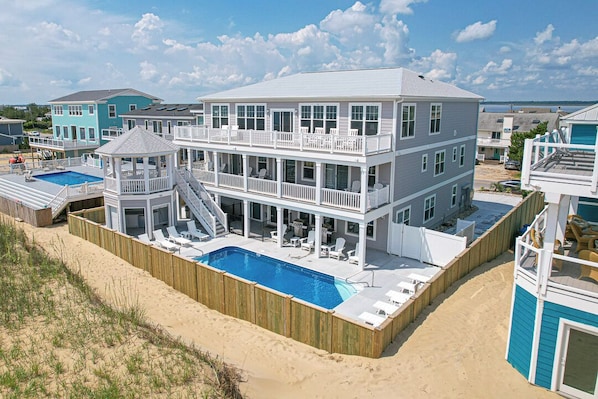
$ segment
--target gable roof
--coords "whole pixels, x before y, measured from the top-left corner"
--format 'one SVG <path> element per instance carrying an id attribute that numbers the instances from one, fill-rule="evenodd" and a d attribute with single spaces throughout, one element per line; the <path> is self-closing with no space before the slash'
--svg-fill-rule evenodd
<path id="1" fill-rule="evenodd" d="M 404 68 L 386 68 L 380 69 L 333 71 L 301 73 L 220 92 L 198 98 L 199 101 L 240 100 L 263 100 L 304 99 L 360 99 L 437 98 L 454 98 L 481 101 L 483 97 L 450 84 L 430 79 Z"/>
<path id="2" fill-rule="evenodd" d="M 179 150 L 178 146 L 154 133 L 148 131 L 139 126 L 137 126 L 132 129 L 95 150 L 95 154 L 120 157 L 128 157 L 155 156 L 171 154 Z"/>
<path id="3" fill-rule="evenodd" d="M 142 96 L 150 99 L 156 102 L 162 101 L 162 100 L 154 96 L 129 88 L 123 89 L 112 89 L 102 90 L 80 91 L 49 101 L 49 103 L 65 103 L 74 102 L 78 103 L 87 102 L 91 103 L 104 101 L 117 96 Z"/>
<path id="4" fill-rule="evenodd" d="M 570 114 L 562 118 L 563 122 L 570 123 L 585 123 L 594 124 L 598 123 L 598 103 L 590 106 Z"/>
<path id="5" fill-rule="evenodd" d="M 556 128 L 559 128 L 559 119 L 560 115 L 557 113 L 502 113 L 480 112 L 478 119 L 478 131 L 502 131 L 503 127 L 503 123 L 502 120 L 506 117 L 513 117 L 513 132 L 528 132 L 534 129 L 542 122 L 548 122 L 546 130 L 551 131 Z"/>
<path id="6" fill-rule="evenodd" d="M 135 116 L 144 117 L 161 117 L 184 118 L 189 118 L 194 119 L 198 113 L 203 112 L 203 104 L 152 104 L 146 107 L 119 114 L 123 117 L 131 117 Z"/>

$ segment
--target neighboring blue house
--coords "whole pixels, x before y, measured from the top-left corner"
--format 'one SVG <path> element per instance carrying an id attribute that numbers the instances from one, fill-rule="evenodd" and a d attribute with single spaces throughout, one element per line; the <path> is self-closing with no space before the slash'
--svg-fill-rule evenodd
<path id="1" fill-rule="evenodd" d="M 598 198 L 598 154 L 596 147 L 597 106 L 592 106 L 563 118 L 562 122 L 568 127 L 560 134 L 549 133 L 539 138 L 526 140 L 522 168 L 522 188 L 544 191 L 547 205 L 524 234 L 515 241 L 515 277 L 507 353 L 507 360 L 532 383 L 574 398 L 598 398 L 598 253 L 595 249 L 598 230 L 596 217 L 581 219 L 571 215 L 580 214 L 584 203 L 596 202 Z M 595 216 L 595 212 L 586 215 Z"/>
<path id="2" fill-rule="evenodd" d="M 112 129 L 120 128 L 122 125 L 121 114 L 161 102 L 161 99 L 133 89 L 118 89 L 82 91 L 67 95 L 50 101 L 52 114 L 53 138 L 39 137 L 31 138 L 30 147 L 53 152 L 57 157 L 75 157 L 87 152 L 91 152 L 109 140 L 109 136 L 103 137 L 103 132 Z"/>
<path id="3" fill-rule="evenodd" d="M 5 149 L 16 150 L 23 140 L 23 126 L 24 120 L 10 119 L 0 117 L 0 148 Z"/>

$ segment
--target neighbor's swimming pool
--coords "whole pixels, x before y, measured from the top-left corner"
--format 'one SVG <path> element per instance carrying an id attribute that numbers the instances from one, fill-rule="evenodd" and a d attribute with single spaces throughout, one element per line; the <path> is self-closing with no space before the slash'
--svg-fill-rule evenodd
<path id="1" fill-rule="evenodd" d="M 95 182 L 102 181 L 102 178 L 81 173 L 70 171 L 65 171 L 63 172 L 51 173 L 38 175 L 34 175 L 36 179 L 42 180 L 62 186 L 67 185 L 73 185 L 82 184 L 86 182 L 90 183 Z"/>
<path id="2" fill-rule="evenodd" d="M 225 247 L 193 259 L 213 267 L 276 290 L 296 297 L 327 309 L 332 309 L 357 292 L 353 286 L 331 276 L 246 250 L 238 247 Z"/>

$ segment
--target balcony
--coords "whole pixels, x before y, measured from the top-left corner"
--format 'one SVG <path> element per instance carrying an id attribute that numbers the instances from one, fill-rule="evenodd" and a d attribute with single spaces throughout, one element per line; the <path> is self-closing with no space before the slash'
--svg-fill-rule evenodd
<path id="1" fill-rule="evenodd" d="M 510 139 L 496 139 L 488 137 L 478 137 L 477 141 L 477 145 L 480 146 L 495 148 L 508 148 L 511 144 L 511 143 Z"/>
<path id="2" fill-rule="evenodd" d="M 104 177 L 105 190 L 113 192 L 117 194 L 149 194 L 172 189 L 172 185 L 170 182 L 169 176 L 153 177 L 146 179 L 140 176 L 130 175 L 132 176 L 121 176 L 120 185 L 118 179 L 111 177 Z"/>
<path id="3" fill-rule="evenodd" d="M 51 150 L 55 151 L 82 150 L 91 149 L 95 149 L 99 147 L 99 143 L 75 140 L 53 139 L 55 138 L 29 136 L 29 142 L 30 146 L 34 148 L 42 148 Z"/>
<path id="4" fill-rule="evenodd" d="M 343 190 L 320 188 L 320 199 L 318 204 L 317 187 L 285 182 L 281 182 L 253 177 L 247 177 L 247 192 L 259 194 L 269 197 L 286 199 L 304 203 L 360 212 L 362 208 L 363 196 L 359 193 Z M 364 210 L 368 211 L 389 203 L 389 186 L 378 188 L 370 188 L 365 195 L 366 206 Z M 229 189 L 236 192 L 245 192 L 245 176 L 222 173 L 218 173 L 218 182 L 217 187 Z M 203 184 L 208 187 L 216 187 L 216 172 L 200 169 L 193 169 L 193 175 Z M 280 183 L 280 198 L 278 195 Z"/>
<path id="5" fill-rule="evenodd" d="M 241 146 L 309 152 L 314 152 L 338 154 L 359 155 L 365 156 L 389 152 L 392 150 L 392 133 L 369 136 L 350 136 L 326 134 L 303 133 L 225 129 L 216 129 L 203 126 L 175 126 L 174 131 L 174 140 L 182 145 L 191 143 L 206 144 L 223 144 Z"/>
<path id="6" fill-rule="evenodd" d="M 585 197 L 597 197 L 598 179 L 598 145 L 568 144 L 562 142 L 559 138 L 555 138 L 553 134 L 548 133 L 542 136 L 526 140 L 522 168 L 521 180 L 523 189 L 535 189 L 550 193 L 557 193 Z"/>
<path id="7" fill-rule="evenodd" d="M 561 298 L 565 296 L 583 300 L 588 300 L 598 305 L 598 282 L 590 279 L 581 279 L 583 270 L 597 272 L 598 263 L 578 258 L 575 249 L 576 242 L 566 244 L 563 253 L 559 254 L 544 248 L 538 248 L 538 243 L 534 244 L 534 238 L 531 234 L 532 229 L 541 233 L 545 232 L 547 220 L 545 208 L 536 218 L 528 230 L 522 236 L 517 238 L 515 250 L 515 280 L 534 287 L 537 292 L 543 292 Z M 538 272 L 538 266 L 540 262 L 553 266 L 546 276 Z"/>

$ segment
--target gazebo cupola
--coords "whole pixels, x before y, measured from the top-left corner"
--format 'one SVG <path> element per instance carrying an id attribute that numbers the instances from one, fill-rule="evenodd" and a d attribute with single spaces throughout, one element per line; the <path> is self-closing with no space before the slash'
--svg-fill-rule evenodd
<path id="1" fill-rule="evenodd" d="M 102 158 L 105 185 L 104 194 L 107 227 L 132 235 L 147 233 L 151 236 L 152 231 L 175 223 L 176 217 L 175 176 L 177 160 L 178 146 L 140 127 L 137 126 L 94 151 Z"/>

